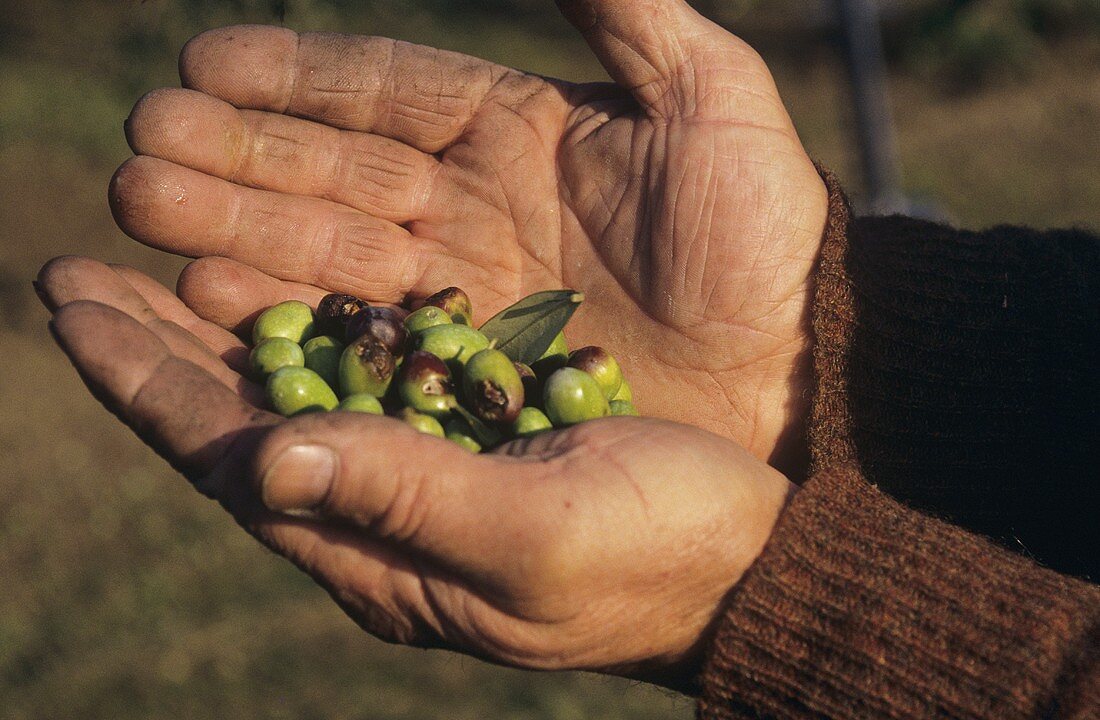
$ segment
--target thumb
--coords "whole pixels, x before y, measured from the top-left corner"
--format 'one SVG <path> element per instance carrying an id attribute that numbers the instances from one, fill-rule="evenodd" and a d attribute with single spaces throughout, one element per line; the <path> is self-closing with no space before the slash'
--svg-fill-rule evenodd
<path id="1" fill-rule="evenodd" d="M 637 101 L 649 112 L 663 117 L 696 114 L 699 102 L 722 92 L 722 86 L 744 78 L 746 68 L 750 77 L 762 77 L 774 88 L 759 56 L 740 40 L 701 15 L 682 0 L 556 0 L 567 20 L 580 30 L 610 75 L 619 83 L 631 91 Z"/>
<path id="2" fill-rule="evenodd" d="M 540 475 L 541 463 L 512 458 L 473 454 L 448 441 L 425 435 L 394 419 L 338 412 L 301 417 L 273 430 L 259 445 L 254 462 L 254 478 L 265 506 L 274 511 L 308 511 L 346 521 L 366 532 L 368 536 L 430 559 L 452 570 L 483 573 L 500 570 L 518 534 L 538 532 L 528 517 L 529 500 L 520 496 L 523 488 L 542 484 L 516 481 Z"/>

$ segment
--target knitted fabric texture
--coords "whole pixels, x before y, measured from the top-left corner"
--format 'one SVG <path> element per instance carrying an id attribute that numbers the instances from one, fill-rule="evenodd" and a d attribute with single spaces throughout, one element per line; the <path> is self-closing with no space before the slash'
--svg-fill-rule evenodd
<path id="1" fill-rule="evenodd" d="M 1050 233 L 1004 228 L 984 233 L 967 233 L 906 218 L 854 219 L 834 176 L 822 172 L 831 196 L 813 309 L 815 389 L 809 431 L 813 475 L 786 509 L 765 551 L 728 597 L 701 681 L 700 719 L 745 718 L 1100 718 L 1100 588 L 1040 566 L 1019 552 L 1032 552 L 1054 568 L 1084 576 L 1097 563 L 1095 504 L 1085 503 L 1097 476 L 1097 323 L 1100 263 L 1096 239 L 1082 232 Z M 914 510 L 914 506 L 953 522 L 949 524 Z"/>

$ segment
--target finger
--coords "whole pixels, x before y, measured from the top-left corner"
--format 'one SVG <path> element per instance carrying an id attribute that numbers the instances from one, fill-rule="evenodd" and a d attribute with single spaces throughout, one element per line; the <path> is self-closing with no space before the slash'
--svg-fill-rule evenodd
<path id="1" fill-rule="evenodd" d="M 372 538 L 408 548 L 444 567 L 489 578 L 501 578 L 533 557 L 517 557 L 516 547 L 530 548 L 554 526 L 561 499 L 551 497 L 557 492 L 557 484 L 539 481 L 547 465 L 537 462 L 472 454 L 448 442 L 418 432 L 396 420 L 343 413 L 297 419 L 267 436 L 257 451 L 254 469 L 255 481 L 266 506 L 274 510 L 305 510 L 345 519 L 365 529 Z"/>
<path id="2" fill-rule="evenodd" d="M 196 364 L 176 356 L 160 338 L 134 318 L 118 309 L 96 302 L 77 300 L 60 307 L 51 321 L 51 328 L 58 343 L 67 354 L 93 394 L 169 462 L 192 480 L 198 480 L 212 472 L 232 445 L 245 433 L 274 424 L 275 417 L 252 406 Z"/>
<path id="3" fill-rule="evenodd" d="M 273 305 L 288 300 L 298 300 L 315 308 L 327 293 L 313 286 L 280 280 L 242 263 L 219 257 L 205 257 L 190 263 L 180 275 L 177 286 L 179 297 L 197 316 L 240 335 L 248 334 L 258 314 Z"/>
<path id="4" fill-rule="evenodd" d="M 110 268 L 132 287 L 159 316 L 183 328 L 199 340 L 230 367 L 240 374 L 246 374 L 250 371 L 249 362 L 249 347 L 234 334 L 199 317 L 172 292 L 152 279 L 133 268 L 123 265 L 109 264 Z"/>
<path id="5" fill-rule="evenodd" d="M 222 100 L 190 90 L 167 89 L 151 92 L 137 103 L 127 122 L 127 135 L 134 152 L 167 160 L 231 182 L 264 189 L 327 199 L 395 223 L 406 223 L 423 217 L 439 162 L 433 157 L 395 140 L 367 133 L 344 131 L 321 124 L 273 113 L 238 110 Z"/>
<path id="6" fill-rule="evenodd" d="M 642 107 L 659 116 L 689 115 L 728 108 L 732 86 L 756 85 L 761 76 L 771 86 L 770 76 L 759 56 L 744 43 L 698 13 L 685 0 L 556 0 L 562 12 L 583 35 L 611 76 L 632 92 Z M 753 92 L 738 93 L 738 100 L 753 102 Z M 775 104 L 769 96 L 765 105 L 770 109 Z"/>
<path id="7" fill-rule="evenodd" d="M 328 201 L 247 188 L 165 161 L 144 156 L 131 159 L 117 171 L 110 189 L 111 206 L 119 226 L 136 240 L 163 250 L 192 257 L 215 255 L 233 258 L 277 277 L 388 301 L 399 301 L 420 276 L 421 253 L 429 246 L 399 226 Z"/>
<path id="8" fill-rule="evenodd" d="M 266 546 L 288 559 L 318 582 L 351 617 L 366 631 L 386 641 L 421 647 L 438 647 L 442 629 L 424 593 L 420 568 L 400 551 L 364 537 L 361 531 L 327 522 L 266 511 L 260 511 L 248 519 L 249 530 Z"/>
<path id="9" fill-rule="evenodd" d="M 77 301 L 90 301 L 109 306 L 126 314 L 139 322 L 160 339 L 173 354 L 198 366 L 251 403 L 263 403 L 263 392 L 231 369 L 215 351 L 173 319 L 160 315 L 134 287 L 114 269 L 96 260 L 73 256 L 64 256 L 52 260 L 41 269 L 37 283 L 54 307 L 59 308 Z M 195 316 L 184 308 L 184 312 L 178 312 L 177 316 Z M 156 286 L 151 279 L 145 278 L 146 284 Z"/>
<path id="10" fill-rule="evenodd" d="M 487 62 L 463 55 L 382 38 L 310 33 L 300 35 L 286 29 L 252 26 L 241 26 L 208 31 L 190 40 L 181 53 L 180 70 L 184 86 L 221 98 L 237 107 L 283 113 L 319 121 L 335 127 L 374 133 L 398 140 L 430 154 L 441 151 L 459 138 L 488 93 L 504 77 L 518 74 Z"/>

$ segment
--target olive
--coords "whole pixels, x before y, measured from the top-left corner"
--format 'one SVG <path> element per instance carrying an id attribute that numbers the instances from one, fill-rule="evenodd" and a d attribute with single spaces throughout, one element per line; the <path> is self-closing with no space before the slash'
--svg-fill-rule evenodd
<path id="1" fill-rule="evenodd" d="M 301 345 L 314 335 L 314 322 L 312 309 L 305 303 L 297 301 L 286 301 L 269 308 L 258 317 L 253 327 L 252 336 L 254 345 L 260 344 L 263 340 L 274 337 L 283 337 Z"/>
<path id="2" fill-rule="evenodd" d="M 443 310 L 454 324 L 472 325 L 472 306 L 468 295 L 461 289 L 457 287 L 449 287 L 425 299 L 424 307 L 437 307 Z"/>
<path id="3" fill-rule="evenodd" d="M 272 337 L 261 342 L 252 349 L 249 358 L 250 365 L 253 377 L 258 381 L 265 381 L 273 373 L 283 367 L 302 367 L 306 364 L 302 348 L 294 342 L 285 338 L 277 337 Z"/>
<path id="4" fill-rule="evenodd" d="M 434 306 L 425 306 L 407 316 L 404 321 L 406 329 L 410 335 L 416 335 L 432 327 L 449 324 L 453 324 L 450 316 L 443 310 Z"/>
<path id="5" fill-rule="evenodd" d="M 513 363 L 524 387 L 525 404 L 531 404 L 541 401 L 541 384 L 536 374 L 530 366 L 519 362 Z"/>
<path id="6" fill-rule="evenodd" d="M 473 355 L 489 347 L 489 341 L 481 332 L 469 326 L 453 324 L 448 324 L 428 328 L 419 334 L 417 341 L 418 349 L 435 355 L 447 363 L 453 373 L 461 369 Z"/>
<path id="7" fill-rule="evenodd" d="M 369 394 L 361 393 L 347 396 L 339 403 L 338 410 L 365 413 L 376 415 L 384 415 L 382 404 L 378 398 Z"/>
<path id="8" fill-rule="evenodd" d="M 370 334 L 363 336 L 346 348 L 341 356 L 339 368 L 339 383 L 342 395 L 346 396 L 361 393 L 366 393 L 380 398 L 385 395 L 394 375 L 396 365 L 394 357 L 379 340 Z"/>
<path id="9" fill-rule="evenodd" d="M 548 417 L 540 410 L 534 407 L 524 407 L 518 415 L 513 425 L 513 434 L 517 437 L 525 438 L 534 436 L 543 432 L 552 430 L 553 426 Z"/>
<path id="10" fill-rule="evenodd" d="M 453 390 L 451 375 L 446 364 L 432 353 L 417 351 L 405 356 L 398 384 L 398 393 L 401 400 L 405 405 L 419 412 L 439 418 L 449 415 L 457 403 Z"/>
<path id="11" fill-rule="evenodd" d="M 348 322 L 345 336 L 348 343 L 354 342 L 364 335 L 370 333 L 380 340 L 390 353 L 397 357 L 404 354 L 405 345 L 408 334 L 403 320 L 396 311 L 385 307 L 371 307 L 358 311 Z"/>
<path id="12" fill-rule="evenodd" d="M 609 404 L 612 417 L 613 416 L 639 416 L 639 413 L 632 402 L 624 400 L 612 400 Z"/>
<path id="13" fill-rule="evenodd" d="M 435 436 L 441 438 L 445 438 L 445 432 L 442 426 L 438 420 L 431 416 L 419 413 L 410 408 L 403 408 L 396 413 L 395 417 L 423 433 Z"/>
<path id="14" fill-rule="evenodd" d="M 274 372 L 267 380 L 266 389 L 268 398 L 272 406 L 279 414 L 288 417 L 306 413 L 334 410 L 337 406 L 338 401 L 335 394 L 318 374 L 304 367 L 284 367 Z"/>
<path id="15" fill-rule="evenodd" d="M 557 371 L 548 379 L 544 388 L 544 406 L 546 414 L 555 427 L 568 426 L 610 415 L 610 407 L 602 389 L 593 377 L 576 368 L 566 367 Z"/>
<path id="16" fill-rule="evenodd" d="M 595 346 L 589 346 L 573 352 L 569 357 L 568 366 L 584 371 L 595 379 L 609 400 L 617 394 L 621 386 L 623 377 L 620 367 L 614 357 L 603 348 Z"/>
<path id="17" fill-rule="evenodd" d="M 628 381 L 624 377 L 619 390 L 611 400 L 621 400 L 629 402 L 633 402 L 633 397 L 632 388 Z"/>
<path id="18" fill-rule="evenodd" d="M 483 448 L 476 438 L 475 434 L 466 421 L 460 417 L 453 417 L 444 424 L 445 438 L 474 453 L 480 453 Z"/>
<path id="19" fill-rule="evenodd" d="M 344 294 L 329 294 L 324 297 L 319 304 L 316 314 L 316 331 L 320 334 L 332 336 L 338 338 L 344 338 L 348 320 L 359 311 L 369 306 L 367 302 L 353 296 Z"/>
<path id="20" fill-rule="evenodd" d="M 340 359 L 345 347 L 343 343 L 331 336 L 324 335 L 312 338 L 302 347 L 305 366 L 320 375 L 331 387 L 336 388 L 339 384 L 339 369 Z"/>
<path id="21" fill-rule="evenodd" d="M 569 352 L 567 341 L 563 333 L 559 332 L 549 347 L 538 360 L 531 365 L 538 378 L 544 381 L 557 370 L 565 366 L 568 362 Z"/>
<path id="22" fill-rule="evenodd" d="M 524 405 L 525 389 L 522 380 L 512 360 L 504 352 L 491 348 L 475 353 L 465 365 L 462 378 L 464 399 L 479 419 L 489 422 L 513 423 Z"/>

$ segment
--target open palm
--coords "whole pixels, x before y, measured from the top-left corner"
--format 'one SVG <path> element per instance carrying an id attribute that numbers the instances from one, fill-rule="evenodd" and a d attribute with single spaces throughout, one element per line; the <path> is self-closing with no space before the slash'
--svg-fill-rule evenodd
<path id="1" fill-rule="evenodd" d="M 738 441 L 759 457 L 777 459 L 782 438 L 799 420 L 809 278 L 826 218 L 824 186 L 799 142 L 764 64 L 748 47 L 677 0 L 561 2 L 618 83 L 577 85 L 532 76 L 465 56 L 378 38 L 299 34 L 276 28 L 238 27 L 203 34 L 187 45 L 180 63 L 186 90 L 156 91 L 138 104 L 128 126 L 137 157 L 119 171 L 110 195 L 121 227 L 143 242 L 191 256 L 221 256 L 196 263 L 181 281 L 180 294 L 200 316 L 233 326 L 260 306 L 273 278 L 288 282 L 286 294 L 315 293 L 299 284 L 392 302 L 457 283 L 471 295 L 482 319 L 528 292 L 564 285 L 585 291 L 591 300 L 573 324 L 572 341 L 612 347 L 635 382 L 643 412 L 702 426 Z"/>

